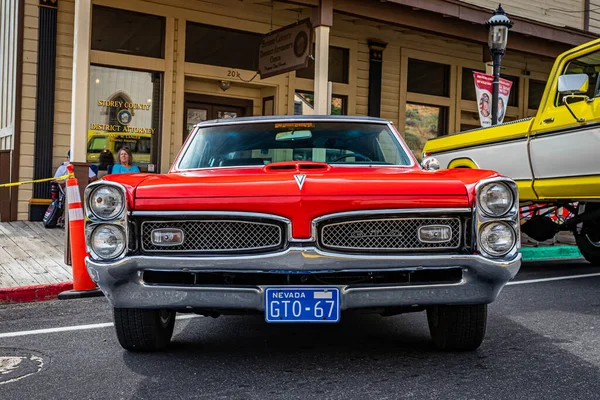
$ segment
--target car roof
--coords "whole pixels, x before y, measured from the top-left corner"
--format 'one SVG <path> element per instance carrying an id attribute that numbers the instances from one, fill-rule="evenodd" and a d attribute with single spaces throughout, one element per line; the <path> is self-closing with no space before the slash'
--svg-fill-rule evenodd
<path id="1" fill-rule="evenodd" d="M 258 116 L 248 117 L 230 118 L 210 120 L 201 122 L 195 125 L 197 126 L 237 124 L 244 123 L 277 122 L 309 121 L 322 122 L 351 122 L 374 123 L 381 123 L 385 124 L 392 123 L 391 121 L 381 118 L 364 116 L 350 116 L 328 115 L 282 115 L 280 116 Z"/>

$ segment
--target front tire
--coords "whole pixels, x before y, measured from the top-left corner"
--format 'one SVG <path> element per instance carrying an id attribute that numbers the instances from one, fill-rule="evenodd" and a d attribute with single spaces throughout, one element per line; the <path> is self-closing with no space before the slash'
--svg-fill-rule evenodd
<path id="1" fill-rule="evenodd" d="M 175 311 L 170 310 L 140 309 L 114 308 L 114 320 L 117 338 L 121 346 L 125 349 L 131 351 L 154 351 L 161 350 L 167 347 L 171 339 L 173 332 L 175 320 Z"/>
<path id="2" fill-rule="evenodd" d="M 440 305 L 431 307 L 427 309 L 427 315 L 430 332 L 434 344 L 439 350 L 452 351 L 467 351 L 477 349 L 482 343 L 485 336 L 487 319 L 487 305 Z"/>

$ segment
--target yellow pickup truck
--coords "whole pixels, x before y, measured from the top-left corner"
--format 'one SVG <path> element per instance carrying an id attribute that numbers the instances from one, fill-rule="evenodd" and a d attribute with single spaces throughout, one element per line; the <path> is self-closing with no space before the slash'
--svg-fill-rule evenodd
<path id="1" fill-rule="evenodd" d="M 520 230 L 536 240 L 541 241 L 551 238 L 559 231 L 572 231 L 582 255 L 592 263 L 600 265 L 600 38 L 572 49 L 558 56 L 549 77 L 539 108 L 535 117 L 514 121 L 486 128 L 475 129 L 429 140 L 423 149 L 423 166 L 428 169 L 447 168 L 474 168 L 494 170 L 515 180 L 518 184 L 521 206 L 544 211 L 523 223 Z M 561 219 L 557 224 L 550 216 L 561 206 L 572 212 L 573 218 Z"/>

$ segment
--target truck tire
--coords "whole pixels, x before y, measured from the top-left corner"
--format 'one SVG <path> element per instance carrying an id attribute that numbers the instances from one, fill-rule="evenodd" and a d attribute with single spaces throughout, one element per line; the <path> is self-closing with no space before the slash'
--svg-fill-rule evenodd
<path id="1" fill-rule="evenodd" d="M 167 347 L 171 339 L 173 332 L 175 320 L 175 311 L 169 310 L 114 308 L 114 320 L 117 338 L 121 346 L 125 349 L 131 351 L 152 351 L 161 350 Z"/>
<path id="2" fill-rule="evenodd" d="M 577 246 L 579 250 L 585 259 L 592 264 L 596 265 L 600 265 L 600 219 L 592 220 L 583 222 L 581 233 L 576 232 L 574 234 Z M 586 203 L 586 211 L 590 211 L 595 210 L 600 207 L 600 204 Z"/>
<path id="3" fill-rule="evenodd" d="M 482 343 L 485 336 L 487 317 L 487 305 L 446 305 L 434 306 L 427 309 L 427 315 L 430 332 L 434 344 L 439 350 L 452 351 L 467 351 L 477 349 Z"/>

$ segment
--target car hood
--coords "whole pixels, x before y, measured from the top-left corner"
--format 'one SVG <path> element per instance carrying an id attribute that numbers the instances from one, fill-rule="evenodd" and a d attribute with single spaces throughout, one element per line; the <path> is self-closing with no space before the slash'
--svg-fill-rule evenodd
<path id="1" fill-rule="evenodd" d="M 467 196 L 466 184 L 458 179 L 438 174 L 405 168 L 381 167 L 339 167 L 324 166 L 323 168 L 303 169 L 271 169 L 258 167 L 209 169 L 152 176 L 140 183 L 135 190 L 135 199 L 209 198 L 240 197 L 306 196 Z"/>

